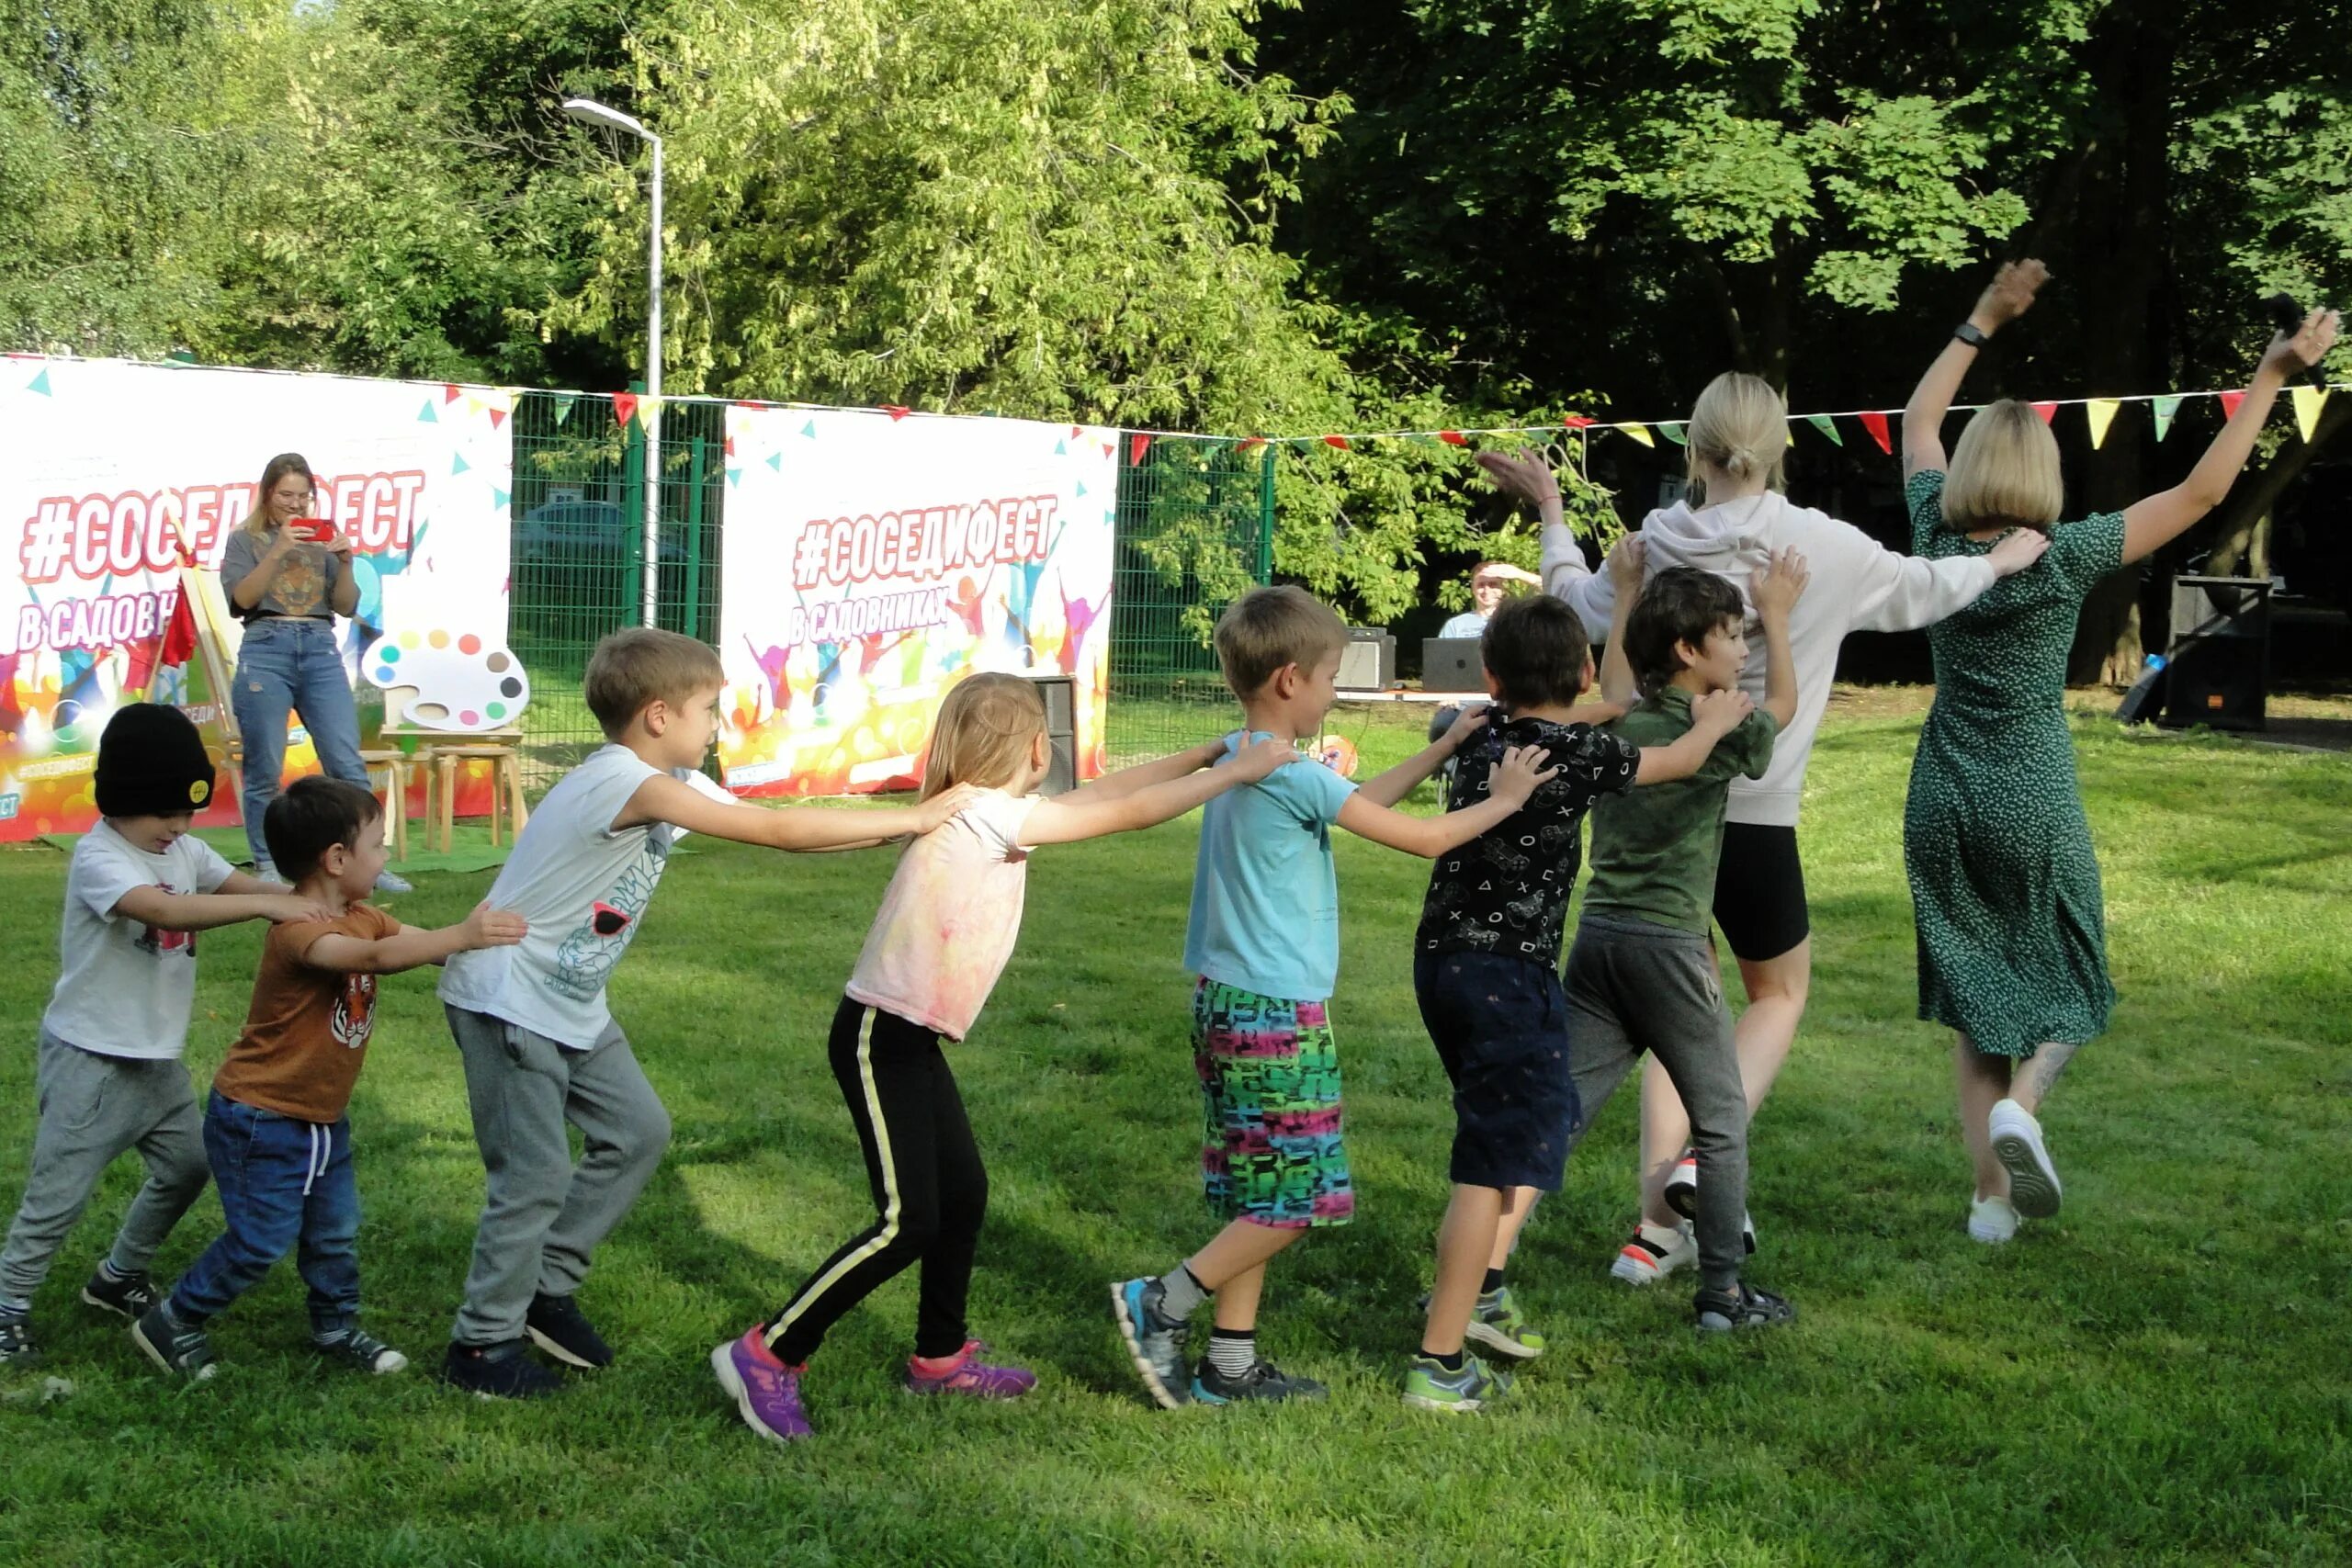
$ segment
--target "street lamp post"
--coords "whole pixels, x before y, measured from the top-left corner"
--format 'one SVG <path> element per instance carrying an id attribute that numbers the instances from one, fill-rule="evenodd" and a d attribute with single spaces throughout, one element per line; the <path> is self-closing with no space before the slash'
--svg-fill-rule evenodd
<path id="1" fill-rule="evenodd" d="M 646 141 L 651 150 L 647 389 L 642 409 L 647 457 L 644 471 L 640 624 L 648 627 L 657 625 L 660 564 L 659 486 L 661 461 L 660 432 L 662 359 L 662 284 L 663 141 L 636 118 L 594 100 L 575 97 L 563 101 L 562 111 L 575 120 L 622 131 Z"/>

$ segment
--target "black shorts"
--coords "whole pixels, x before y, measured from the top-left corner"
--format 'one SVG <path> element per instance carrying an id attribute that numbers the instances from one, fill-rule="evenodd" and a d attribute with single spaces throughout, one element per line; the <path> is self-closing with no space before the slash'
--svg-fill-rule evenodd
<path id="1" fill-rule="evenodd" d="M 1416 953 L 1414 978 L 1421 1015 L 1453 1089 L 1456 1126 L 1448 1175 L 1453 1183 L 1501 1189 L 1526 1186 L 1556 1192 L 1579 1114 L 1570 1067 L 1566 1001 L 1559 977 L 1547 964 L 1477 952 L 1423 950 Z"/>
<path id="2" fill-rule="evenodd" d="M 1732 951 L 1741 960 L 1758 964 L 1781 956 L 1806 940 L 1810 931 L 1806 891 L 1794 827 L 1731 822 L 1725 827 L 1713 897 L 1713 914 Z"/>

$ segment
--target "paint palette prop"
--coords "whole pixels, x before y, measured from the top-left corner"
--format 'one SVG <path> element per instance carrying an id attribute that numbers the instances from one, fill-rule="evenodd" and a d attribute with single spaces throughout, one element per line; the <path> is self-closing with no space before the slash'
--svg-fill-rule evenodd
<path id="1" fill-rule="evenodd" d="M 417 728 L 457 735 L 512 728 L 530 698 L 527 677 L 518 659 L 496 639 L 435 628 L 429 631 L 404 630 L 379 640 L 364 656 L 361 668 L 369 682 L 388 692 L 407 689 L 414 694 L 404 709 L 403 721 Z"/>

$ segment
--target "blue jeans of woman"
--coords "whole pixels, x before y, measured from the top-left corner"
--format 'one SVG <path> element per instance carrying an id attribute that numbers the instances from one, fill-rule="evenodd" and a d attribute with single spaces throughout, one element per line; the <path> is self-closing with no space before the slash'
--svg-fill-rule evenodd
<path id="1" fill-rule="evenodd" d="M 350 1329 L 360 1308 L 356 1241 L 360 1214 L 347 1116 L 331 1124 L 313 1123 L 229 1099 L 215 1091 L 209 1098 L 203 1136 L 227 1227 L 177 1282 L 170 1298 L 174 1315 L 195 1326 L 225 1310 L 290 1251 L 296 1252 L 300 1272 L 309 1288 L 309 1307 L 314 1338 L 326 1339 Z"/>
<path id="2" fill-rule="evenodd" d="M 299 714 L 327 774 L 368 787 L 367 771 L 360 759 L 356 709 L 331 619 L 260 618 L 250 622 L 244 634 L 234 677 L 232 705 L 243 745 L 242 804 L 248 840 L 257 864 L 269 861 L 264 831 L 265 810 L 280 791 L 288 714 Z"/>

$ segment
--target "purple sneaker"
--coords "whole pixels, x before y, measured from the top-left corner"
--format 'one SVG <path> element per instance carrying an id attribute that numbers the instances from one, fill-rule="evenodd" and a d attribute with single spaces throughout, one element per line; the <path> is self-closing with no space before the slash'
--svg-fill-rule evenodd
<path id="1" fill-rule="evenodd" d="M 756 1325 L 740 1339 L 717 1346 L 708 1358 L 720 1384 L 734 1399 L 744 1422 L 759 1436 L 780 1442 L 808 1438 L 814 1435 L 799 1395 L 798 1379 L 806 1368 L 784 1365 L 765 1345 L 762 1325 Z"/>
<path id="2" fill-rule="evenodd" d="M 1036 1374 L 1021 1368 L 989 1364 L 980 1359 L 987 1349 L 982 1341 L 968 1340 L 954 1360 L 943 1371 L 925 1371 L 919 1359 L 910 1359 L 905 1384 L 910 1393 L 923 1394 L 947 1393 L 998 1400 L 1018 1398 L 1036 1387 Z"/>

